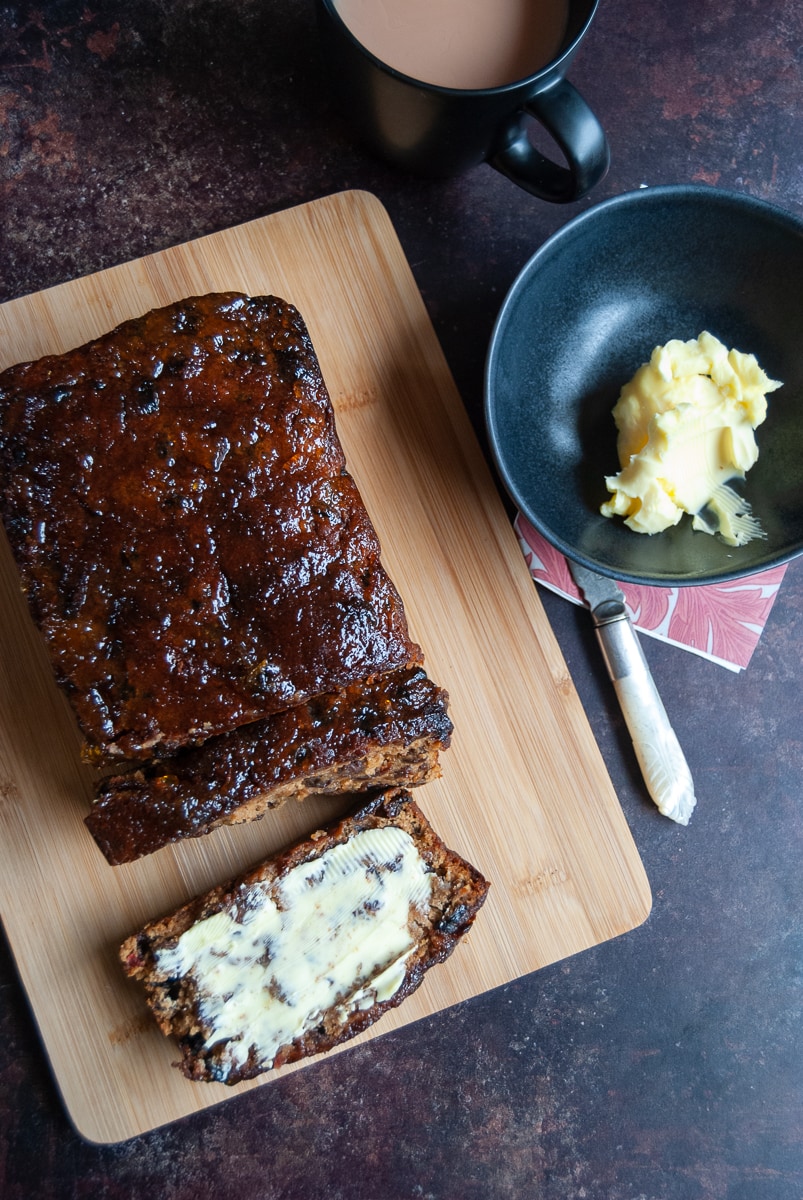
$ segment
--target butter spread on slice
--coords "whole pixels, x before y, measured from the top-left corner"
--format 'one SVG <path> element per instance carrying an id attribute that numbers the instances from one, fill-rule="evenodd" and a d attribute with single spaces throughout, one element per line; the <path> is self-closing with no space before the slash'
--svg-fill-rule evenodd
<path id="1" fill-rule="evenodd" d="M 692 514 L 694 529 L 716 534 L 735 547 L 764 534 L 746 501 L 727 483 L 744 476 L 759 457 L 754 431 L 765 419 L 767 410 L 766 395 L 782 385 L 767 376 L 753 355 L 729 349 L 707 331 L 689 341 L 673 340 L 655 350 L 622 390 L 613 411 L 618 434 L 619 473 L 604 480 L 612 498 L 600 507 L 604 516 L 622 515 L 630 528 L 639 533 L 655 534 L 677 524 L 685 513 Z"/>
<path id="2" fill-rule="evenodd" d="M 279 1049 L 314 1027 L 331 1010 L 344 1025 L 351 1013 L 392 998 L 404 982 L 407 960 L 416 943 L 413 922 L 428 914 L 434 878 L 407 832 L 390 825 L 358 832 L 349 842 L 329 848 L 317 859 L 292 868 L 279 882 L 253 885 L 244 901 L 198 922 L 156 955 L 157 970 L 169 978 L 189 976 L 196 985 L 200 1015 L 207 1033 L 206 1047 L 227 1039 L 226 1053 L 234 1065 L 243 1065 L 254 1046 L 261 1062 L 271 1064 Z"/>

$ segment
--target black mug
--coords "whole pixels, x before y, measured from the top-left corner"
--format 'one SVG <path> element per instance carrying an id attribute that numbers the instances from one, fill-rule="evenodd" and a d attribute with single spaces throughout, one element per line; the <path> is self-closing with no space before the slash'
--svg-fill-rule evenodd
<path id="1" fill-rule="evenodd" d="M 595 13 L 599 0 L 568 0 L 568 27 L 560 50 L 550 62 L 525 78 L 492 88 L 468 89 L 446 87 L 417 80 L 387 65 L 361 45 L 338 14 L 336 0 L 317 0 L 319 36 L 337 107 L 367 146 L 380 156 L 416 174 L 444 178 L 486 162 L 536 197 L 558 203 L 579 200 L 605 176 L 610 156 L 604 130 L 583 98 L 565 76 Z M 528 116 L 544 127 L 563 153 L 567 165 L 560 165 L 538 152 L 528 134 Z"/>

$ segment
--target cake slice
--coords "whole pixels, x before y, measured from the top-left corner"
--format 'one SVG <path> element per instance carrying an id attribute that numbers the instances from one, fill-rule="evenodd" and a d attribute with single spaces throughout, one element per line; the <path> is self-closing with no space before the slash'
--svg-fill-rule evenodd
<path id="1" fill-rule="evenodd" d="M 410 639 L 401 599 L 381 563 L 378 538 L 344 458 L 329 398 L 305 323 L 295 308 L 279 298 L 226 293 L 188 298 L 138 317 L 76 349 L 0 372 L 0 509 L 32 613 L 44 635 L 57 678 L 69 694 L 92 761 L 144 759 L 192 744 L 391 670 L 422 663 L 421 649 Z"/>
<path id="2" fill-rule="evenodd" d="M 114 865 L 129 862 L 178 840 L 204 835 L 219 826 L 253 820 L 290 799 L 301 801 L 313 793 L 336 794 L 397 786 L 414 787 L 440 775 L 439 753 L 448 747 L 452 731 L 446 691 L 436 686 L 421 668 L 406 668 L 313 700 L 212 739 L 201 746 L 180 751 L 170 758 L 103 780 L 86 823 L 108 861 Z"/>
<path id="3" fill-rule="evenodd" d="M 147 1001 L 163 1034 L 177 1037 L 183 1059 L 177 1064 L 189 1079 L 234 1084 L 281 1065 L 328 1050 L 361 1032 L 412 993 L 430 967 L 446 959 L 474 920 L 490 886 L 478 871 L 443 844 L 409 794 L 401 790 L 378 794 L 356 813 L 289 849 L 234 882 L 216 888 L 125 940 L 120 953 L 125 973 L 145 986 Z"/>

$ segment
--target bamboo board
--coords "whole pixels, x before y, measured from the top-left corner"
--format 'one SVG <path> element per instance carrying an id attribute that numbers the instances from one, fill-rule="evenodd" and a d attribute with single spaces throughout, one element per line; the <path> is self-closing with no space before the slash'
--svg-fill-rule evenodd
<path id="1" fill-rule="evenodd" d="M 430 675 L 449 690 L 456 732 L 440 780 L 417 792 L 417 799 L 446 842 L 476 864 L 492 882 L 491 894 L 472 932 L 446 964 L 430 971 L 419 991 L 359 1040 L 390 1031 L 634 928 L 646 918 L 651 904 L 649 886 L 595 741 L 389 219 L 375 197 L 347 191 L 0 306 L 0 367 L 76 346 L 127 318 L 186 295 L 228 289 L 277 294 L 297 305 L 307 321 L 331 393 L 347 458 L 380 534 L 386 563 L 405 600 L 412 634 L 424 646 Z M 276 1079 L 276 1072 L 234 1088 L 188 1082 L 171 1066 L 176 1050 L 152 1025 L 138 987 L 124 978 L 115 956 L 119 943 L 145 920 L 165 914 L 192 895 L 230 877 L 334 814 L 333 802 L 313 801 L 279 810 L 255 825 L 228 829 L 118 869 L 108 866 L 83 825 L 93 780 L 80 761 L 78 733 L 27 613 L 4 538 L 0 563 L 0 900 L 5 928 L 66 1108 L 78 1132 L 95 1143 L 118 1142 Z"/>

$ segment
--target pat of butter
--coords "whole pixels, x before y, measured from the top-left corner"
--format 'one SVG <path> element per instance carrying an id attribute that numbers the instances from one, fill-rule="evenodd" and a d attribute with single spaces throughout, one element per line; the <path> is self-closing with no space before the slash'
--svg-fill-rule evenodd
<path id="1" fill-rule="evenodd" d="M 349 842 L 329 849 L 314 861 L 294 867 L 278 883 L 254 885 L 233 909 L 221 911 L 189 928 L 173 945 L 157 952 L 157 969 L 167 977 L 190 976 L 196 987 L 200 1015 L 208 1032 L 206 1046 L 227 1039 L 226 1053 L 234 1064 L 242 1066 L 254 1046 L 262 1063 L 271 1064 L 279 1049 L 319 1024 L 323 1013 L 332 1013 L 344 1025 L 351 1013 L 391 999 L 405 981 L 406 961 L 416 944 L 413 924 L 428 917 L 433 877 L 408 833 L 391 825 L 359 832 Z"/>
<path id="2" fill-rule="evenodd" d="M 600 508 L 604 516 L 622 515 L 630 528 L 640 533 L 654 534 L 677 524 L 685 513 L 693 515 L 693 528 L 718 535 L 733 546 L 764 535 L 746 502 L 727 483 L 732 479 L 743 478 L 759 457 L 754 431 L 767 417 L 766 395 L 782 385 L 767 376 L 753 355 L 727 349 L 718 339 L 705 331 L 691 341 L 672 340 L 654 350 L 649 362 L 641 366 L 631 381 L 623 387 L 613 412 L 618 434 L 618 450 L 621 472 L 604 480 L 613 497 Z"/>

